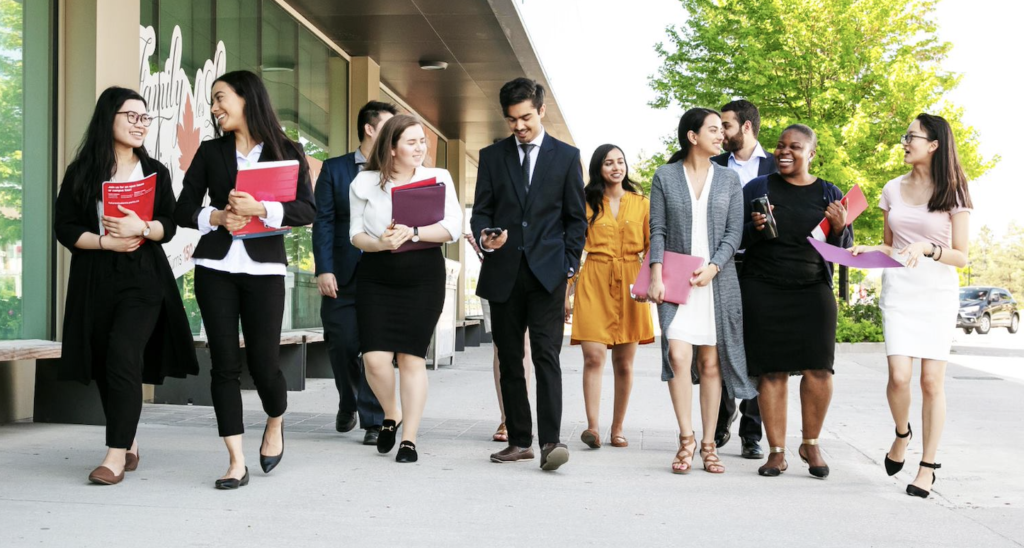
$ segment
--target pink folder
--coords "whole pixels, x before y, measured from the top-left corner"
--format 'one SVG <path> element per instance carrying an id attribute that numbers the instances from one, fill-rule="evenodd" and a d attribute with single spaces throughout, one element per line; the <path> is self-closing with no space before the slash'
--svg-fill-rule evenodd
<path id="1" fill-rule="evenodd" d="M 704 259 L 683 254 L 665 251 L 663 258 L 662 276 L 665 287 L 664 301 L 682 305 L 686 304 L 692 287 L 690 282 L 694 272 L 703 265 Z M 647 296 L 650 280 L 650 254 L 649 252 L 631 290 L 632 295 Z"/>
<path id="2" fill-rule="evenodd" d="M 294 160 L 271 162 L 258 162 L 246 167 L 239 168 L 235 186 L 238 191 L 250 193 L 256 201 L 290 202 L 296 200 L 299 171 L 299 162 Z M 240 239 L 264 237 L 285 234 L 291 231 L 289 227 L 274 228 L 265 226 L 263 222 L 257 217 L 253 216 L 248 224 L 241 229 L 232 233 L 233 239 Z"/>
<path id="3" fill-rule="evenodd" d="M 410 188 L 394 188 L 392 194 L 392 217 L 397 224 L 413 227 L 422 227 L 432 225 L 442 220 L 445 212 L 445 187 L 443 182 L 428 186 L 410 186 Z M 395 253 L 437 247 L 442 244 L 433 242 L 415 242 L 408 241 L 392 252 Z"/>

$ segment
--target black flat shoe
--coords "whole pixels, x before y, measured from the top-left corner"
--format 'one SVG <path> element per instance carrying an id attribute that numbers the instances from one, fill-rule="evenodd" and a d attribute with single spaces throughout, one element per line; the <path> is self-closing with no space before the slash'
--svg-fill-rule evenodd
<path id="1" fill-rule="evenodd" d="M 229 490 L 238 489 L 239 487 L 248 485 L 249 481 L 249 473 L 246 465 L 244 474 L 241 479 L 231 478 L 215 480 L 215 488 L 221 490 Z"/>
<path id="2" fill-rule="evenodd" d="M 769 466 L 766 464 L 758 468 L 758 475 L 766 477 L 777 477 L 779 476 L 788 469 L 788 464 L 784 457 L 781 466 Z M 770 446 L 770 453 L 774 454 L 777 453 L 786 453 L 786 447 L 778 447 Z"/>
<path id="3" fill-rule="evenodd" d="M 381 426 L 375 426 L 369 428 L 365 430 L 364 438 L 362 444 L 366 446 L 376 446 L 378 439 Z"/>
<path id="4" fill-rule="evenodd" d="M 264 473 L 268 473 L 274 469 L 279 464 L 282 459 L 284 450 L 284 445 L 283 424 L 282 422 L 281 431 L 281 453 L 275 456 L 266 456 L 260 453 L 260 465 Z M 267 428 L 266 425 L 263 436 L 265 440 Z"/>
<path id="5" fill-rule="evenodd" d="M 354 429 L 357 425 L 357 417 L 355 412 L 339 411 L 336 416 L 336 430 L 341 433 L 345 433 Z"/>
<path id="6" fill-rule="evenodd" d="M 394 446 L 396 441 L 397 430 L 402 424 L 386 418 L 383 422 L 379 432 L 376 444 L 378 452 L 382 454 L 389 453 Z"/>
<path id="7" fill-rule="evenodd" d="M 907 486 L 906 491 L 908 495 L 924 498 L 928 498 L 932 490 L 926 490 L 918 487 L 912 484 Z M 932 469 L 932 488 L 937 480 L 934 470 L 941 468 L 941 464 L 928 463 L 921 460 L 920 466 Z"/>
<path id="8" fill-rule="evenodd" d="M 897 462 L 889 458 L 889 454 L 887 452 L 884 459 L 884 465 L 888 476 L 893 476 L 902 470 L 905 460 L 903 461 Z M 905 434 L 900 434 L 897 427 L 895 431 L 896 437 L 900 439 L 908 438 L 912 438 L 912 430 L 910 425 L 908 422 L 908 430 Z"/>
<path id="9" fill-rule="evenodd" d="M 741 457 L 748 459 L 761 459 L 765 457 L 763 450 L 758 442 L 744 439 L 742 443 Z"/>
<path id="10" fill-rule="evenodd" d="M 798 449 L 798 455 L 805 464 L 806 462 L 809 466 L 808 472 L 813 476 L 822 479 L 827 478 L 830 472 L 829 465 L 813 466 L 809 465 L 809 461 L 807 457 L 805 457 L 802 451 L 802 446 L 811 446 L 818 445 L 818 439 L 804 439 L 800 449 Z"/>
<path id="11" fill-rule="evenodd" d="M 396 462 L 403 463 L 413 463 L 418 461 L 418 454 L 414 443 L 409 441 L 403 441 L 400 445 L 396 455 Z"/>

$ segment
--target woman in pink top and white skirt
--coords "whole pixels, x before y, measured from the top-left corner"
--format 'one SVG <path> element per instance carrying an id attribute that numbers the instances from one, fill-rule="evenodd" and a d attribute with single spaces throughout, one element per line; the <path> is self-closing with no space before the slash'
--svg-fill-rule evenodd
<path id="1" fill-rule="evenodd" d="M 877 249 L 890 254 L 907 267 L 887 269 L 883 272 L 880 302 L 889 370 L 887 393 L 890 409 L 896 425 L 896 438 L 884 460 L 887 473 L 892 477 L 902 469 L 906 450 L 912 435 L 909 419 L 911 396 L 910 386 L 913 358 L 921 359 L 923 453 L 916 479 L 906 489 L 909 495 L 927 497 L 935 480 L 935 458 L 945 419 L 944 376 L 959 304 L 957 268 L 967 264 L 969 213 L 972 207 L 965 175 L 960 165 L 951 128 L 944 118 L 920 113 L 902 138 L 904 162 L 912 166 L 912 172 L 886 183 L 879 203 L 884 215 L 884 246 L 855 246 L 851 251 L 855 254 Z"/>

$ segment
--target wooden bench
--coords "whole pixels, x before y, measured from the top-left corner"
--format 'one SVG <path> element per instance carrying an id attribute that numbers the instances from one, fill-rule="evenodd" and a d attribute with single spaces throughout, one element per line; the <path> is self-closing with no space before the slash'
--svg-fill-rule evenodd
<path id="1" fill-rule="evenodd" d="M 464 351 L 466 346 L 471 346 L 475 347 L 480 346 L 482 337 L 483 330 L 482 319 L 465 318 L 467 319 L 456 322 L 456 336 L 455 351 Z"/>

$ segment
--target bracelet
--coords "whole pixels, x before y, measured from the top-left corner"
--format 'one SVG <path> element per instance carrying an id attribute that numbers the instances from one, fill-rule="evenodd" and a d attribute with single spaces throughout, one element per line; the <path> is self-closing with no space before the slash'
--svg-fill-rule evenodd
<path id="1" fill-rule="evenodd" d="M 102 239 L 103 235 L 100 235 L 98 241 L 99 249 L 101 250 L 105 250 L 105 249 L 102 244 Z"/>
<path id="2" fill-rule="evenodd" d="M 934 253 L 932 257 L 934 261 L 938 262 L 940 259 L 942 255 L 943 249 L 941 246 L 936 246 L 938 253 L 936 256 Z"/>

